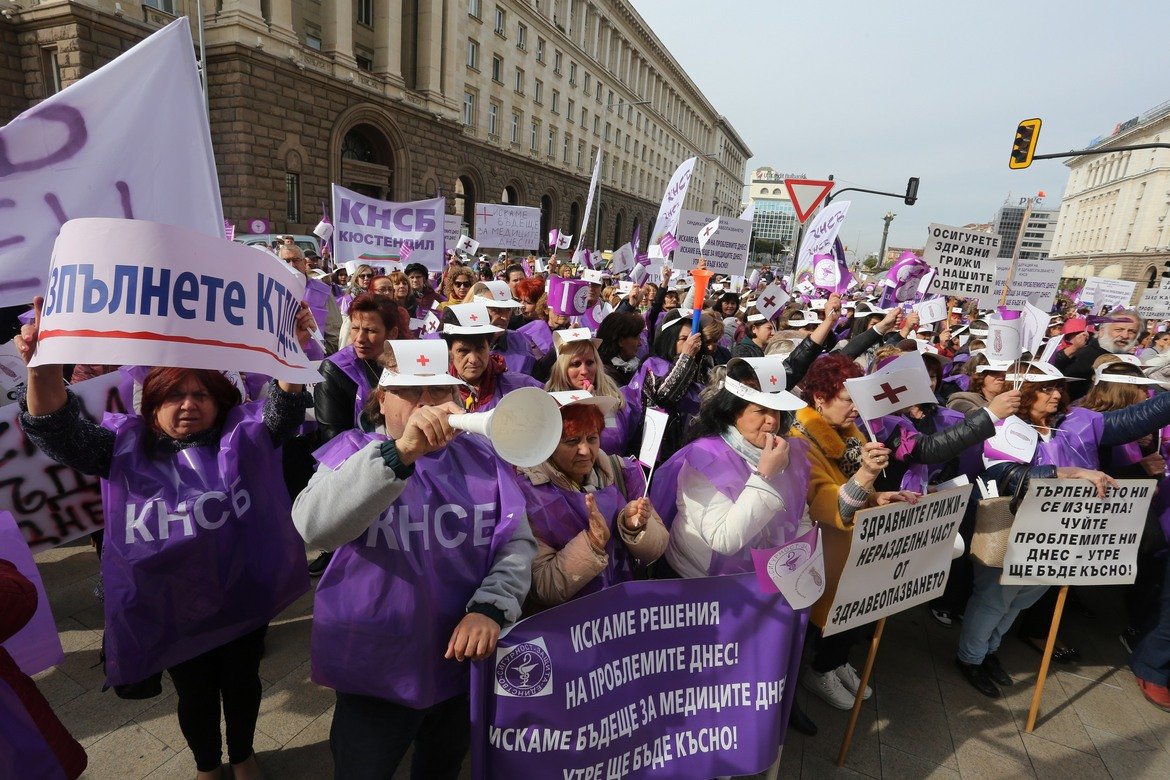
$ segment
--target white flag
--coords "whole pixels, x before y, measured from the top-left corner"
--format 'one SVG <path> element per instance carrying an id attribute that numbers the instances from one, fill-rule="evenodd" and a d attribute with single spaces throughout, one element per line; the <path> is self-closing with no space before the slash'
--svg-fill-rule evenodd
<path id="1" fill-rule="evenodd" d="M 751 222 L 754 221 L 754 211 L 755 203 L 751 202 L 741 214 L 738 219 Z"/>
<path id="2" fill-rule="evenodd" d="M 1014 319 L 1004 319 L 997 312 L 986 317 L 988 328 L 988 335 L 986 339 L 985 355 L 990 362 L 1012 362 L 1021 358 L 1024 320 L 1021 316 Z"/>
<path id="3" fill-rule="evenodd" d="M 682 208 L 697 157 L 691 157 L 681 163 L 672 176 L 665 190 L 650 238 L 649 245 L 657 245 L 664 234 L 669 233 L 676 236 Z"/>
<path id="4" fill-rule="evenodd" d="M 714 220 L 707 224 L 698 232 L 697 236 L 700 247 L 700 252 L 702 252 L 710 238 L 718 231 L 720 219 L 717 215 Z"/>
<path id="5" fill-rule="evenodd" d="M 590 213 L 594 197 L 598 184 L 601 165 L 602 165 L 603 151 L 599 146 L 597 153 L 595 164 L 588 191 L 586 204 L 580 225 L 580 232 L 582 237 L 578 245 L 583 244 L 588 231 Z M 597 236 L 594 236 L 594 245 L 597 246 L 599 242 Z"/>
<path id="6" fill-rule="evenodd" d="M 652 468 L 656 462 L 668 419 L 668 415 L 664 412 L 654 408 L 647 408 L 645 412 L 642 443 L 639 451 L 638 460 L 647 467 Z"/>
<path id="7" fill-rule="evenodd" d="M 479 242 L 466 235 L 462 235 L 456 245 L 456 250 L 459 251 L 474 255 L 479 250 Z"/>
<path id="8" fill-rule="evenodd" d="M 770 321 L 781 308 L 790 300 L 790 296 L 783 290 L 779 283 L 773 282 L 763 289 L 755 300 L 757 311 Z"/>
<path id="9" fill-rule="evenodd" d="M 183 15 L 104 66 L 34 106 L 0 129 L 0 307 L 26 303 L 45 291 L 54 242 L 66 218 L 107 217 L 144 220 L 179 226 L 222 239 L 225 228 L 215 161 L 192 45 L 189 19 Z"/>
<path id="10" fill-rule="evenodd" d="M 889 415 L 915 404 L 938 403 L 930 386 L 929 377 L 924 367 L 921 372 L 912 369 L 878 373 L 859 378 L 845 380 L 845 385 L 860 416 L 867 421 Z M 906 353 L 917 357 L 921 361 L 921 356 L 916 353 Z"/>
<path id="11" fill-rule="evenodd" d="M 558 238 L 556 244 L 556 249 L 567 249 L 570 247 L 573 237 L 572 235 L 562 234 Z"/>
<path id="12" fill-rule="evenodd" d="M 623 245 L 613 252 L 611 259 L 611 272 L 616 275 L 632 270 L 635 258 L 633 247 L 628 243 Z"/>

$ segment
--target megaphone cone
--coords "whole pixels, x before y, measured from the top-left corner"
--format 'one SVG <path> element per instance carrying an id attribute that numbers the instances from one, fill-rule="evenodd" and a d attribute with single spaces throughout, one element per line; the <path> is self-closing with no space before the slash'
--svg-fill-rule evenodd
<path id="1" fill-rule="evenodd" d="M 558 404 L 547 392 L 534 387 L 519 388 L 505 395 L 493 411 L 449 416 L 449 423 L 452 427 L 487 437 L 498 455 L 507 462 L 520 467 L 531 467 L 543 462 L 553 453 L 560 441 L 562 429 L 562 423 Z"/>
<path id="2" fill-rule="evenodd" d="M 698 332 L 702 308 L 705 300 L 705 296 L 709 282 L 715 274 L 712 272 L 702 268 L 694 268 L 690 272 L 694 280 L 694 309 L 692 317 L 692 333 Z"/>

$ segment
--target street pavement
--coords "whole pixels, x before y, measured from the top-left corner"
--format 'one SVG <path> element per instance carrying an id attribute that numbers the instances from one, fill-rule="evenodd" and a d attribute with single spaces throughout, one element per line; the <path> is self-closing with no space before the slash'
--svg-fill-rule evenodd
<path id="1" fill-rule="evenodd" d="M 1023 731 L 1041 657 L 1013 637 L 1006 639 L 999 656 L 1017 682 L 1004 699 L 987 700 L 961 679 L 952 662 L 959 629 L 939 626 L 924 607 L 890 618 L 876 662 L 873 697 L 865 703 L 845 768 L 836 769 L 836 758 L 848 717 L 798 688 L 797 699 L 821 729 L 812 739 L 790 732 L 781 763 L 781 778 L 859 777 L 880 778 L 1116 778 L 1170 778 L 1170 715 L 1148 704 L 1137 689 L 1118 636 L 1123 623 L 1119 588 L 1093 588 L 1080 591 L 1092 614 L 1066 613 L 1063 636 L 1082 651 L 1083 661 L 1075 667 L 1054 666 L 1044 691 L 1040 720 L 1032 735 Z M 99 660 L 103 609 L 93 594 L 99 562 L 87 543 L 79 542 L 39 555 L 38 561 L 66 652 L 65 663 L 40 675 L 36 681 L 60 717 L 89 753 L 88 779 L 194 778 L 194 764 L 177 725 L 175 691 L 164 675 L 162 696 L 144 701 L 126 701 L 101 690 L 103 678 Z M 271 626 L 260 671 L 264 688 L 254 747 L 270 780 L 332 778 L 328 739 L 334 695 L 309 681 L 309 645 L 312 593 L 293 604 Z M 401 767 L 394 780 L 409 778 L 408 766 Z M 852 661 L 859 670 L 864 659 L 859 650 Z M 470 778 L 469 760 L 461 777 Z"/>

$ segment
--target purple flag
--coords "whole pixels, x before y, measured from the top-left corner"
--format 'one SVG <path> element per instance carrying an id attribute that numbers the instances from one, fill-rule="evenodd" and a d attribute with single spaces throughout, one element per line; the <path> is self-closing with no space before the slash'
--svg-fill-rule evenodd
<path id="1" fill-rule="evenodd" d="M 640 244 L 641 234 L 641 224 L 637 223 L 634 228 L 630 243 L 636 253 L 638 252 Z"/>
<path id="2" fill-rule="evenodd" d="M 913 300 L 917 294 L 920 281 L 933 269 L 913 252 L 904 252 L 887 272 L 882 289 L 882 295 L 878 306 L 888 309 Z"/>
<path id="3" fill-rule="evenodd" d="M 754 574 L 710 578 L 626 582 L 535 615 L 513 626 L 501 639 L 493 658 L 474 665 L 472 681 L 472 776 L 477 778 L 580 777 L 673 780 L 759 773 L 773 763 L 784 739 L 808 613 L 793 611 L 780 595 L 761 593 Z M 711 697 L 708 706 L 694 702 L 698 692 Z"/>
<path id="4" fill-rule="evenodd" d="M 659 240 L 659 246 L 665 256 L 668 256 L 673 251 L 679 247 L 680 243 L 673 233 L 665 232 Z"/>
<path id="5" fill-rule="evenodd" d="M 812 273 L 812 279 L 815 287 L 830 292 L 844 293 L 853 279 L 853 275 L 839 258 L 832 254 L 817 254 L 813 256 Z"/>
<path id="6" fill-rule="evenodd" d="M 399 249 L 399 257 L 402 262 L 408 261 L 413 251 L 413 248 L 410 244 L 403 242 Z"/>
<path id="7" fill-rule="evenodd" d="M 106 668 L 110 685 L 134 683 L 262 627 L 309 589 L 303 542 L 291 522 L 291 503 L 282 477 L 280 451 L 272 443 L 258 404 L 245 404 L 229 411 L 218 446 L 188 448 L 176 453 L 147 453 L 146 442 L 153 437 L 143 419 L 135 415 L 107 415 L 102 424 L 117 434 L 109 477 L 101 481 L 107 531 L 101 563 L 104 585 Z"/>

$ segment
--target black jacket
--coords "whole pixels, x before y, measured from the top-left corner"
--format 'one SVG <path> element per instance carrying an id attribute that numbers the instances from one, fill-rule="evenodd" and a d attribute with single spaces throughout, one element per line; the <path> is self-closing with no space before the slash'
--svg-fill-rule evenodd
<path id="1" fill-rule="evenodd" d="M 1091 386 L 1091 382 L 1094 374 L 1093 365 L 1097 358 L 1110 353 L 1101 346 L 1095 337 L 1074 354 L 1071 358 L 1061 349 L 1056 352 L 1051 361 L 1054 366 L 1067 376 L 1090 381 L 1068 382 L 1068 391 L 1071 399 L 1075 400 L 1085 395 Z"/>
<path id="2" fill-rule="evenodd" d="M 340 434 L 355 428 L 354 407 L 357 394 L 357 384 L 329 359 L 321 362 L 320 371 L 324 380 L 315 385 L 313 394 L 316 420 L 318 427 L 318 445 L 323 444 Z M 376 384 L 379 375 L 372 374 L 373 368 L 366 372 L 370 375 L 371 385 Z"/>
<path id="3" fill-rule="evenodd" d="M 968 413 L 962 422 L 934 433 L 916 435 L 909 455 L 903 460 L 892 459 L 884 474 L 879 476 L 875 483 L 876 489 L 883 491 L 899 489 L 902 477 L 910 464 L 920 463 L 931 464 L 944 463 L 956 458 L 965 450 L 980 443 L 994 435 L 995 427 L 989 414 L 983 408 Z M 896 426 L 884 443 L 891 451 L 896 452 L 902 445 L 904 427 Z"/>

